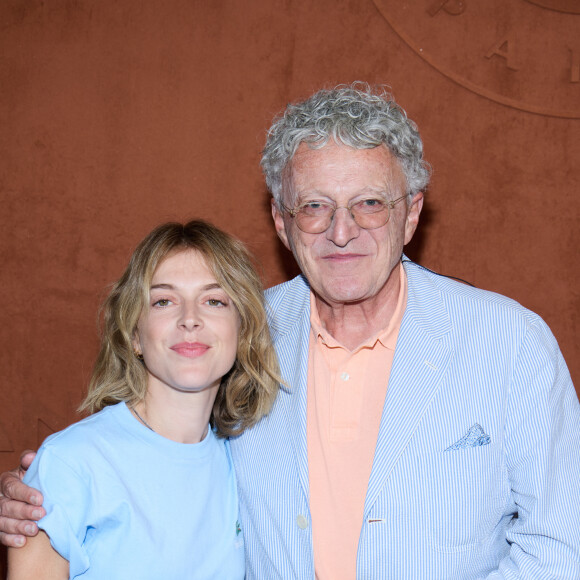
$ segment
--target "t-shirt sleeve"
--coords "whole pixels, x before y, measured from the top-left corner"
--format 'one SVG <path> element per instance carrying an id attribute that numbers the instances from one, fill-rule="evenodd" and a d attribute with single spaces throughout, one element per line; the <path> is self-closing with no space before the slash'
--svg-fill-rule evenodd
<path id="1" fill-rule="evenodd" d="M 24 482 L 42 492 L 47 515 L 39 521 L 39 528 L 46 532 L 54 549 L 64 558 L 68 560 L 70 565 L 70 577 L 74 578 L 86 571 L 90 564 L 84 541 L 87 534 L 90 508 L 90 485 L 86 478 L 82 477 L 71 461 L 61 457 L 58 451 L 53 445 L 44 443 L 24 478 Z"/>

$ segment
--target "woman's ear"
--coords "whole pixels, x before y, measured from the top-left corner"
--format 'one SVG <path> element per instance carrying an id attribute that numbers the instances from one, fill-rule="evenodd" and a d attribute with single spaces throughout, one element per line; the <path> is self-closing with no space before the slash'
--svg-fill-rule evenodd
<path id="1" fill-rule="evenodd" d="M 134 335 L 133 333 L 132 345 L 134 353 L 137 358 L 142 358 L 142 350 L 139 337 L 138 330 L 135 330 Z"/>

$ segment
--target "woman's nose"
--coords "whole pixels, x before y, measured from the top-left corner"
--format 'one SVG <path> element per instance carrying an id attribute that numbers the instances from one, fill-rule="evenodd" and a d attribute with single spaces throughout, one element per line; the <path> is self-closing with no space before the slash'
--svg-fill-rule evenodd
<path id="1" fill-rule="evenodd" d="M 203 321 L 198 308 L 194 305 L 184 305 L 180 317 L 179 322 L 179 326 L 189 331 L 202 326 L 203 325 Z"/>

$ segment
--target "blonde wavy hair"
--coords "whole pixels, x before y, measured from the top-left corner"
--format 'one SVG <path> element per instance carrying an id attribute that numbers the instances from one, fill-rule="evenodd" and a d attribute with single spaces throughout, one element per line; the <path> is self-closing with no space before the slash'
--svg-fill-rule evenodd
<path id="1" fill-rule="evenodd" d="M 234 366 L 222 379 L 212 411 L 211 422 L 220 437 L 235 436 L 257 423 L 270 409 L 277 394 L 280 382 L 277 358 L 271 342 L 265 314 L 262 283 L 252 264 L 251 257 L 242 243 L 209 223 L 199 220 L 184 223 L 166 223 L 156 228 L 139 244 L 122 276 L 113 286 L 102 307 L 103 327 L 100 349 L 89 385 L 87 396 L 80 407 L 81 411 L 93 413 L 124 400 L 131 407 L 144 399 L 147 388 L 147 371 L 142 361 L 137 358 L 133 349 L 133 341 L 141 311 L 149 299 L 149 290 L 155 270 L 166 257 L 179 251 L 194 250 L 201 254 L 220 285 L 236 306 L 241 321 L 238 340 L 237 354 Z"/>

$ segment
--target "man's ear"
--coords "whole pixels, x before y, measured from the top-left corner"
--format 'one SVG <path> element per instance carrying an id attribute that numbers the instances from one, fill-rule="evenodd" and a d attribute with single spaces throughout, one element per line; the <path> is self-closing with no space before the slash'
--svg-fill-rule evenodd
<path id="1" fill-rule="evenodd" d="M 405 234 L 404 243 L 405 245 L 410 242 L 415 232 L 419 222 L 420 215 L 423 205 L 424 196 L 422 192 L 418 192 L 413 198 L 410 207 L 409 207 L 405 224 Z"/>
<path id="2" fill-rule="evenodd" d="M 288 240 L 283 214 L 279 209 L 276 204 L 275 200 L 272 197 L 271 201 L 272 215 L 274 222 L 276 231 L 280 239 L 287 249 L 291 250 Z"/>

